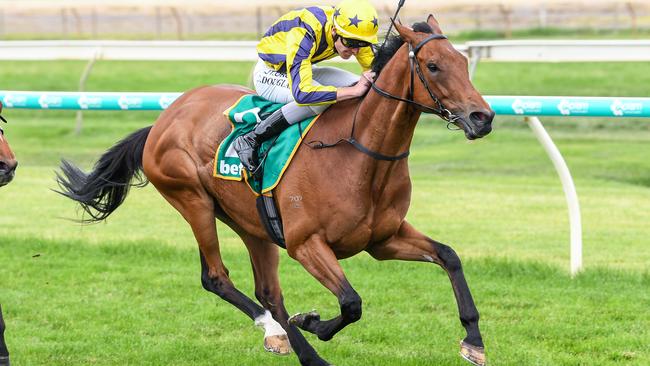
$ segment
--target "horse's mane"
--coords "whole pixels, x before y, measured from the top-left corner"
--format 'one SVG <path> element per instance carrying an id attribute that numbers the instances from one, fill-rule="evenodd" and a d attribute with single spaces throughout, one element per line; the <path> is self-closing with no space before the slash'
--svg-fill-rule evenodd
<path id="1" fill-rule="evenodd" d="M 404 43 L 404 42 L 398 34 L 391 34 L 387 39 L 383 46 L 377 46 L 375 50 L 375 56 L 371 68 L 375 73 L 379 74 L 380 72 Z M 418 32 L 432 34 L 433 30 L 430 25 L 424 22 L 413 23 L 413 31 Z"/>

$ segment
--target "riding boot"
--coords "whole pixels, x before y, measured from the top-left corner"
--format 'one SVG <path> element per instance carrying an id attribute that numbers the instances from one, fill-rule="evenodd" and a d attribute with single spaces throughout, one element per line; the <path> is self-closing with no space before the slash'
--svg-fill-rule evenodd
<path id="1" fill-rule="evenodd" d="M 233 142 L 233 147 L 237 153 L 243 165 L 250 173 L 254 175 L 258 168 L 258 163 L 257 151 L 262 142 L 266 141 L 277 135 L 290 126 L 282 113 L 282 109 L 279 109 L 258 124 L 253 131 L 239 137 Z"/>

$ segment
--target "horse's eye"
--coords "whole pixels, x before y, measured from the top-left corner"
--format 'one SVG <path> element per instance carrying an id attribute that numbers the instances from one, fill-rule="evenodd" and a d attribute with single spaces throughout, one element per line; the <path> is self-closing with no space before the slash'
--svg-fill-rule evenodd
<path id="1" fill-rule="evenodd" d="M 437 65 L 433 63 L 429 63 L 428 62 L 427 67 L 432 73 L 435 73 L 439 71 L 439 69 Z"/>

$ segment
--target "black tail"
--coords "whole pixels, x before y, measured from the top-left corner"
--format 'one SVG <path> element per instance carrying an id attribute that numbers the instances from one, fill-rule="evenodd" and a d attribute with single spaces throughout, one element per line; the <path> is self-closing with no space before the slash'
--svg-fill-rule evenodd
<path id="1" fill-rule="evenodd" d="M 133 133 L 106 151 L 96 163 L 91 173 L 87 174 L 66 160 L 62 160 L 61 168 L 62 174 L 57 173 L 57 181 L 61 190 L 57 192 L 78 202 L 85 212 L 89 214 L 92 218 L 84 218 L 80 222 L 89 223 L 101 221 L 105 219 L 120 206 L 126 197 L 131 186 L 142 187 L 149 182 L 141 175 L 143 151 L 145 143 L 152 126 L 149 126 Z M 130 183 L 135 176 L 137 183 Z"/>

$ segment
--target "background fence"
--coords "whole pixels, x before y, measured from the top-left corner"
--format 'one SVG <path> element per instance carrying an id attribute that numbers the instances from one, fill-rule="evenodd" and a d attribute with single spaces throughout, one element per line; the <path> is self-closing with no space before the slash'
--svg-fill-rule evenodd
<path id="1" fill-rule="evenodd" d="M 311 4 L 334 4 L 338 1 L 247 1 L 243 3 L 229 3 L 221 1 L 188 1 L 181 6 L 171 1 L 110 2 L 92 1 L 6 1 L 0 1 L 0 39 L 27 37 L 40 39 L 71 38 L 109 38 L 128 35 L 134 39 L 193 39 L 232 35 L 237 38 L 246 33 L 252 38 L 260 35 L 283 13 L 300 5 Z M 431 12 L 444 21 L 442 26 L 448 34 L 462 31 L 493 30 L 501 32 L 507 37 L 512 35 L 513 30 L 533 28 L 594 28 L 600 30 L 629 30 L 633 32 L 650 27 L 650 4 L 646 1 L 540 1 L 476 0 L 451 2 L 410 0 L 400 15 L 403 22 L 410 23 L 423 20 L 423 16 Z M 382 20 L 393 14 L 396 1 L 374 1 Z"/>

